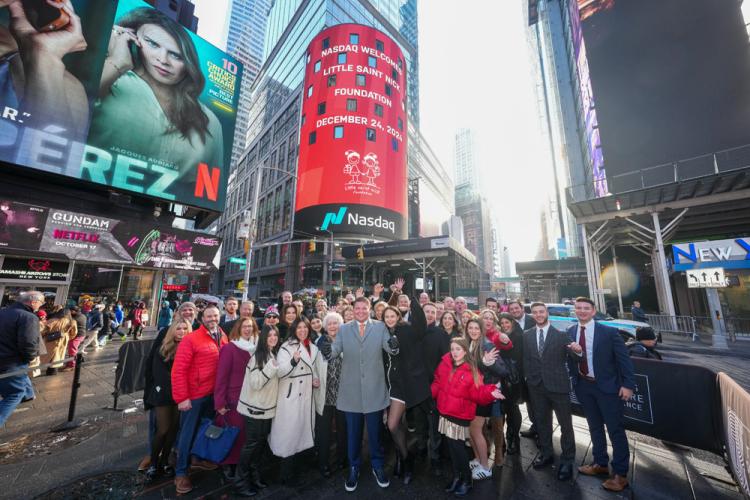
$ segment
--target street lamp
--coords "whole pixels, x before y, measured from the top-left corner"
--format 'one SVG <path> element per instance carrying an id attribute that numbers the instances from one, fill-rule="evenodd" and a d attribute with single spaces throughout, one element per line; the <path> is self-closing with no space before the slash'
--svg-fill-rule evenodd
<path id="1" fill-rule="evenodd" d="M 246 256 L 243 293 L 242 300 L 247 302 L 250 274 L 250 269 L 253 247 L 257 234 L 257 222 L 258 204 L 260 192 L 261 178 L 261 169 L 277 171 L 289 177 L 294 179 L 296 185 L 297 176 L 288 171 L 273 167 L 267 166 L 259 165 L 256 167 L 257 172 L 253 195 L 253 202 L 249 224 L 249 230 L 245 238 L 245 250 Z"/>

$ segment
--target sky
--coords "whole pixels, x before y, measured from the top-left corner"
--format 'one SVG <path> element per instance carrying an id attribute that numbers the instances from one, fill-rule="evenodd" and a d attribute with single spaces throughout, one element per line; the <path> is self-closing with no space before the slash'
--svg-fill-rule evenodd
<path id="1" fill-rule="evenodd" d="M 492 214 L 513 262 L 533 260 L 538 249 L 541 233 L 540 216 L 541 208 L 553 190 L 552 170 L 540 132 L 539 116 L 529 62 L 531 54 L 528 48 L 522 9 L 527 5 L 524 0 L 463 0 L 459 3 L 445 0 L 418 0 L 419 25 L 420 95 L 421 131 L 447 170 L 453 171 L 453 154 L 454 134 L 459 127 L 474 129 L 477 145 L 477 154 L 484 193 L 492 204 Z M 225 46 L 225 24 L 231 0 L 195 0 L 200 35 L 219 47 Z"/>

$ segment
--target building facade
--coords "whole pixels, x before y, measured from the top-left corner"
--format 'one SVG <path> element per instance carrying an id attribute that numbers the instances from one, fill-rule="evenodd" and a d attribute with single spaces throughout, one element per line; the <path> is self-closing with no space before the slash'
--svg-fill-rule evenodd
<path id="1" fill-rule="evenodd" d="M 418 29 L 416 0 L 279 0 L 273 4 L 268 14 L 263 65 L 252 87 L 245 150 L 230 179 L 227 208 L 219 224 L 219 233 L 226 237 L 220 274 L 214 288 L 217 293 L 238 293 L 244 273 L 242 265 L 230 262 L 230 258 L 241 258 L 244 252 L 242 242 L 234 238 L 244 212 L 251 210 L 256 176 L 261 175 L 257 223 L 257 251 L 252 259 L 249 295 L 255 297 L 271 295 L 283 289 L 293 289 L 301 284 L 322 287 L 335 280 L 340 284 L 351 276 L 352 283 L 357 282 L 357 269 L 346 270 L 337 246 L 325 242 L 280 244 L 293 238 L 293 216 L 301 111 L 300 106 L 305 66 L 305 51 L 312 38 L 326 27 L 344 23 L 357 23 L 377 28 L 395 40 L 404 54 L 407 82 L 409 201 L 409 237 L 440 235 L 452 212 L 453 185 L 451 179 L 419 132 Z"/>

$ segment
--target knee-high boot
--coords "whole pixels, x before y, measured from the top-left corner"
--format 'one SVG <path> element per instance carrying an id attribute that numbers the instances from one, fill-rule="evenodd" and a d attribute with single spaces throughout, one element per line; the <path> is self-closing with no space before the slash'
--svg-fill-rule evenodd
<path id="1" fill-rule="evenodd" d="M 491 418 L 491 423 L 492 435 L 495 449 L 494 456 L 494 466 L 501 467 L 504 463 L 504 458 L 505 452 L 504 447 L 505 443 L 504 426 L 504 416 L 496 417 Z"/>

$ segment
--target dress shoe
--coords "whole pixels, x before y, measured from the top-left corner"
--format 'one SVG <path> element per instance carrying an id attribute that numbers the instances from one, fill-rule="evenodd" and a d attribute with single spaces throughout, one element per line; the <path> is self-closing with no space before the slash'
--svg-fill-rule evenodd
<path id="1" fill-rule="evenodd" d="M 456 497 L 462 497 L 466 496 L 469 492 L 471 488 L 471 480 L 461 480 L 453 492 Z"/>
<path id="2" fill-rule="evenodd" d="M 561 481 L 568 481 L 572 479 L 573 473 L 573 468 L 572 464 L 568 463 L 564 463 L 559 466 L 557 478 Z"/>
<path id="3" fill-rule="evenodd" d="M 243 479 L 240 479 L 237 483 L 234 489 L 234 495 L 240 497 L 252 497 L 258 495 L 258 490 L 251 484 Z"/>
<path id="4" fill-rule="evenodd" d="M 194 459 L 191 464 L 192 469 L 211 471 L 209 470 L 215 470 L 219 467 L 217 464 L 204 460 Z"/>
<path id="5" fill-rule="evenodd" d="M 604 489 L 614 492 L 620 492 L 628 486 L 628 481 L 626 477 L 615 474 L 612 478 L 607 479 L 602 485 Z"/>
<path id="6" fill-rule="evenodd" d="M 554 463 L 554 458 L 552 457 L 547 457 L 537 456 L 532 463 L 533 468 L 536 469 L 540 469 L 545 467 Z"/>
<path id="7" fill-rule="evenodd" d="M 175 486 L 177 494 L 183 495 L 188 493 L 193 490 L 193 486 L 191 480 L 186 476 L 177 476 L 175 479 Z"/>
<path id="8" fill-rule="evenodd" d="M 140 472 L 144 472 L 150 467 L 151 463 L 151 457 L 149 456 L 145 456 L 140 462 L 137 470 Z"/>
<path id="9" fill-rule="evenodd" d="M 534 439 L 538 439 L 538 434 L 535 430 L 531 429 L 523 431 L 521 431 L 520 434 L 522 437 L 527 438 Z"/>
<path id="10" fill-rule="evenodd" d="M 446 485 L 445 490 L 446 493 L 453 493 L 457 487 L 460 482 L 461 482 L 459 477 L 454 477 L 451 481 L 451 482 Z"/>
<path id="11" fill-rule="evenodd" d="M 579 473 L 587 476 L 608 475 L 609 471 L 608 467 L 592 463 L 592 464 L 580 466 L 578 468 Z"/>

